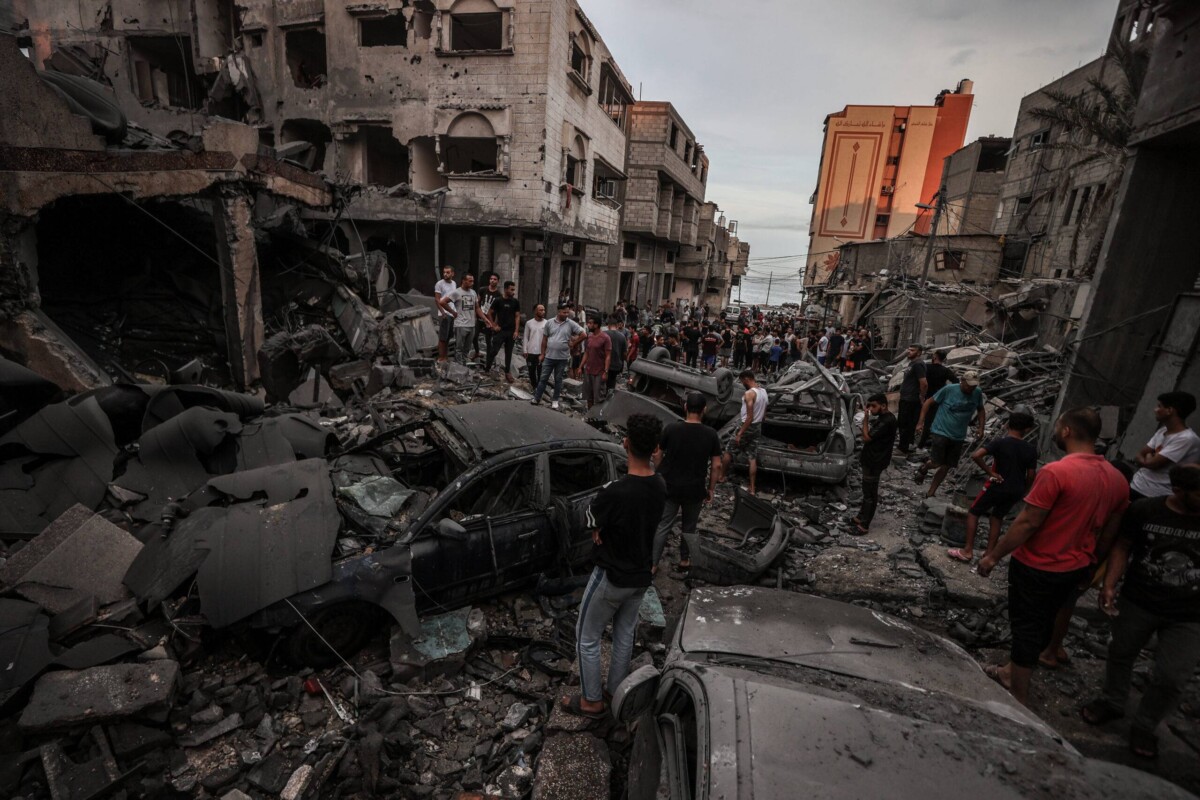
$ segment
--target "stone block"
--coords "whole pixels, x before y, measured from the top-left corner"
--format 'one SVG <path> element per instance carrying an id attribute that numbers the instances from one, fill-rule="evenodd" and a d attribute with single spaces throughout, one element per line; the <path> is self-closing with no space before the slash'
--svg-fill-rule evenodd
<path id="1" fill-rule="evenodd" d="M 159 721 L 166 719 L 179 677 L 179 664 L 171 659 L 144 664 L 125 664 L 97 667 L 88 670 L 54 672 L 43 676 L 36 684 L 31 698 L 20 718 L 19 727 L 26 731 L 44 731 L 85 723 L 97 723 L 139 715 Z"/>

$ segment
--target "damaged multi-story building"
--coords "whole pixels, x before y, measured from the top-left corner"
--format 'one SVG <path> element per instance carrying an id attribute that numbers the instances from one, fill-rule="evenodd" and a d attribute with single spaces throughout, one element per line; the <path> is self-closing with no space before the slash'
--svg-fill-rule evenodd
<path id="1" fill-rule="evenodd" d="M 707 200 L 701 208 L 697 241 L 693 247 L 682 247 L 675 261 L 674 288 L 673 298 L 679 306 L 703 309 L 706 305 L 714 315 L 722 308 L 728 305 L 732 289 L 737 286 L 747 269 L 750 247 L 749 242 L 742 242 L 736 234 L 738 224 L 736 220 L 728 220 L 716 203 Z"/>
<path id="2" fill-rule="evenodd" d="M 94 1 L 64 6 L 39 0 L 17 0 L 16 16 L 36 67 L 82 73 L 107 84 L 134 121 L 162 137 L 190 135 L 215 114 L 255 126 L 261 148 L 325 175 L 338 187 L 338 201 L 326 209 L 304 209 L 300 216 L 323 244 L 353 257 L 372 251 L 386 253 L 386 266 L 376 278 L 379 285 L 430 292 L 440 265 L 517 280 L 526 306 L 565 293 L 578 300 L 603 291 L 603 282 L 589 288 L 589 265 L 605 265 L 608 245 L 617 243 L 619 216 L 613 185 L 624 179 L 625 125 L 633 94 L 596 29 L 573 0 L 382 0 L 362 3 L 201 0 L 195 3 Z"/>

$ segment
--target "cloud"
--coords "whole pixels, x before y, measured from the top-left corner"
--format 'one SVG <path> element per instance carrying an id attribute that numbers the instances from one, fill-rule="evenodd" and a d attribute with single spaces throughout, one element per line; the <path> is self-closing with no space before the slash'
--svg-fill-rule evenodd
<path id="1" fill-rule="evenodd" d="M 825 116 L 849 104 L 930 105 L 940 90 L 954 87 L 962 77 L 975 80 L 976 100 L 966 141 L 988 134 L 1010 135 L 1021 97 L 1102 53 L 1117 5 L 1111 0 L 1013 0 L 990 4 L 945 0 L 899 3 L 894 0 L 858 0 L 842 4 L 772 0 L 652 0 L 580 0 L 625 74 L 646 99 L 670 100 L 702 142 L 711 161 L 708 195 L 747 234 L 755 257 L 801 253 L 807 249 L 808 199 L 816 186 Z"/>

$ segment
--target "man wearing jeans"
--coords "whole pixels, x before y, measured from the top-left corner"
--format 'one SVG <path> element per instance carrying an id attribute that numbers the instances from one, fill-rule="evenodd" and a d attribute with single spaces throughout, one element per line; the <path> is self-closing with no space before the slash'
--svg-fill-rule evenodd
<path id="1" fill-rule="evenodd" d="M 1139 500 L 1132 505 L 1122 521 L 1120 534 L 1112 550 L 1100 597 L 1101 609 L 1113 616 L 1103 695 L 1081 709 L 1084 720 L 1095 725 L 1124 716 L 1134 663 L 1152 635 L 1157 635 L 1154 669 L 1132 720 L 1129 743 L 1134 754 L 1151 759 L 1157 755 L 1156 727 L 1174 709 L 1180 693 L 1200 663 L 1200 466 L 1179 464 L 1169 469 L 1170 495 Z M 1115 603 L 1118 582 L 1124 574 L 1119 604 Z"/>
<path id="2" fill-rule="evenodd" d="M 667 492 L 663 478 L 655 473 L 651 460 L 660 439 L 662 423 L 651 415 L 633 414 L 628 418 L 623 444 L 628 456 L 628 475 L 603 487 L 593 501 L 587 515 L 587 526 L 592 530 L 594 567 L 580 604 L 576 632 L 581 694 L 562 697 L 559 707 L 567 713 L 601 719 L 607 712 L 606 694 L 610 698 L 629 671 L 639 611 L 643 596 L 653 577 L 652 551 L 658 522 L 662 518 Z M 606 689 L 602 685 L 601 638 L 610 620 L 613 628 L 611 660 Z"/>
<path id="3" fill-rule="evenodd" d="M 664 429 L 655 461 L 659 472 L 665 480 L 668 492 L 666 505 L 654 541 L 654 564 L 658 565 L 668 537 L 677 517 L 682 513 L 682 534 L 695 534 L 702 503 L 712 501 L 715 484 L 720 473 L 722 449 L 719 433 L 702 422 L 707 400 L 701 392 L 689 392 L 685 401 L 686 421 L 672 423 Z M 679 569 L 686 570 L 691 566 L 687 541 L 681 537 Z"/>
<path id="4" fill-rule="evenodd" d="M 558 410 L 564 372 L 570 360 L 572 349 L 586 338 L 586 333 L 580 325 L 570 318 L 571 307 L 569 303 L 563 302 L 558 305 L 556 318 L 548 321 L 544 330 L 540 359 L 541 363 L 540 376 L 531 403 L 535 405 L 539 404 L 552 374 L 554 378 L 554 386 L 552 408 Z"/>
<path id="5" fill-rule="evenodd" d="M 478 296 L 473 288 L 474 278 L 470 273 L 463 276 L 461 285 L 448 296 L 457 307 L 457 311 L 454 315 L 455 359 L 464 366 L 468 360 L 471 346 L 475 335 L 476 323 L 481 321 L 490 327 L 493 323 L 482 316 L 478 304 Z"/>

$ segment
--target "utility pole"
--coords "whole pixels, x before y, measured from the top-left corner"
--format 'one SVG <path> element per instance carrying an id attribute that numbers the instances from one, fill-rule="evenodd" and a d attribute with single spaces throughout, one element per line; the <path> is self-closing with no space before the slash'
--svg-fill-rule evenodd
<path id="1" fill-rule="evenodd" d="M 927 303 L 926 289 L 928 276 L 934 253 L 934 246 L 944 202 L 945 186 L 940 184 L 938 190 L 934 198 L 933 214 L 930 232 L 928 239 L 922 274 L 917 290 L 917 322 L 913 337 L 914 341 L 921 342 L 924 333 L 925 307 Z M 917 204 L 917 208 L 930 209 L 927 204 Z"/>
<path id="2" fill-rule="evenodd" d="M 766 299 L 764 305 L 769 306 L 769 301 L 770 295 L 773 276 L 773 272 L 769 271 L 768 286 L 766 295 Z"/>

